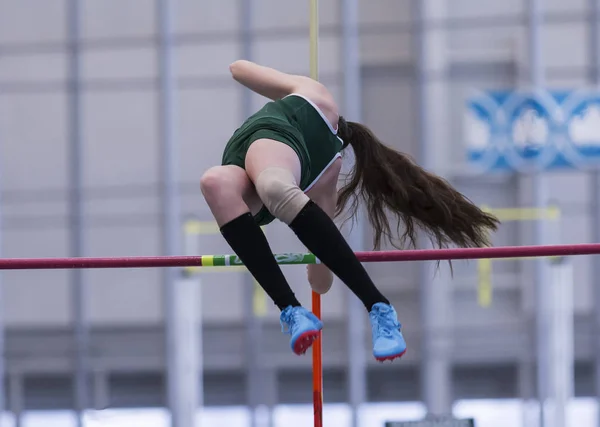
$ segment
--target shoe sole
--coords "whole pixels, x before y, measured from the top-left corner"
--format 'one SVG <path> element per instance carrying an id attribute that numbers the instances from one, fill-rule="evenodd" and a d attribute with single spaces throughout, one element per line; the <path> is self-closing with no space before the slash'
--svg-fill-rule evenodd
<path id="1" fill-rule="evenodd" d="M 308 331 L 302 334 L 298 337 L 294 343 L 293 348 L 294 353 L 298 355 L 302 355 L 306 353 L 307 350 L 311 347 L 315 340 L 319 338 L 320 331 L 312 330 L 314 331 Z"/>
<path id="2" fill-rule="evenodd" d="M 383 363 L 383 362 L 388 361 L 392 361 L 396 359 L 401 358 L 406 352 L 406 350 L 404 350 L 404 351 L 398 354 L 388 356 L 380 357 L 375 357 L 376 360 Z"/>

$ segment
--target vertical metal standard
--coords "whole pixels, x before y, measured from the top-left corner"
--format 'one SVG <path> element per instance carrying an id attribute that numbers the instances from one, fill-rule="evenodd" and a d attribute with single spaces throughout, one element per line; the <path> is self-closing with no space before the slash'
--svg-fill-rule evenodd
<path id="1" fill-rule="evenodd" d="M 204 389 L 203 384 L 204 374 L 203 368 L 204 364 L 203 341 L 202 282 L 199 274 L 189 273 L 183 268 L 180 272 L 180 279 L 176 284 L 173 321 L 177 322 L 173 329 L 177 335 L 178 349 L 175 355 L 176 359 L 175 367 L 178 371 L 180 394 L 184 398 L 179 402 L 181 414 L 179 421 L 182 426 L 199 426 L 196 415 L 198 409 L 204 409 Z M 184 250 L 186 256 L 197 256 L 201 255 L 199 234 L 188 232 L 189 227 L 185 227 Z"/>
<path id="2" fill-rule="evenodd" d="M 344 94 L 343 115 L 348 119 L 359 123 L 362 119 L 361 72 L 359 34 L 359 7 L 358 0 L 343 0 L 341 3 L 340 12 L 342 32 L 342 65 L 344 76 Z M 364 307 L 358 298 L 347 289 L 347 338 L 349 402 L 352 410 L 352 427 L 359 427 L 359 410 L 366 400 L 367 382 L 365 337 L 366 329 L 365 319 L 357 314 L 364 312 Z M 357 212 L 356 220 L 348 237 L 348 242 L 354 251 L 364 251 L 365 226 L 364 213 L 361 208 Z M 345 165 L 349 168 L 353 165 Z"/>
<path id="3" fill-rule="evenodd" d="M 323 336 L 321 332 L 321 335 L 314 343 L 312 347 L 313 393 L 314 427 L 322 427 L 323 423 L 323 383 L 322 360 L 322 344 Z M 318 0 L 310 0 L 309 27 L 310 77 L 315 80 L 319 80 L 318 54 L 319 20 Z M 321 318 L 321 299 L 320 295 L 313 291 L 312 294 L 312 312 L 319 318 Z"/>
<path id="4" fill-rule="evenodd" d="M 173 34 L 172 22 L 174 14 L 172 9 L 174 4 L 169 0 L 156 0 L 156 7 L 158 34 L 157 56 L 158 74 L 158 104 L 159 160 L 160 179 L 162 255 L 174 255 L 181 249 L 180 236 L 180 203 L 177 185 L 177 170 L 178 166 L 177 145 L 174 126 L 175 103 L 174 98 L 174 81 L 172 44 Z M 171 268 L 162 269 L 165 321 L 165 333 L 167 381 L 167 401 L 171 416 L 171 426 L 176 427 L 193 427 L 193 419 L 186 409 L 185 403 L 188 398 L 184 380 L 179 374 L 180 353 L 183 349 L 184 344 L 179 342 L 178 337 L 176 311 L 178 298 L 176 286 L 179 270 Z M 188 373 L 195 381 L 199 381 L 195 373 Z"/>
<path id="5" fill-rule="evenodd" d="M 591 19 L 589 32 L 590 36 L 589 44 L 590 48 L 591 68 L 591 83 L 595 86 L 596 90 L 600 89 L 600 0 L 589 0 L 589 4 Z M 594 242 L 600 242 L 600 170 L 592 172 L 592 190 L 591 199 L 593 207 L 592 224 Z M 600 336 L 600 256 L 593 257 L 592 269 L 594 300 L 594 328 L 596 336 Z M 594 348 L 595 368 L 595 392 L 597 405 L 600 407 L 600 341 L 595 339 L 596 347 Z M 597 411 L 596 426 L 600 427 L 600 411 Z"/>
<path id="6" fill-rule="evenodd" d="M 554 259 L 550 268 L 549 281 L 550 289 L 546 288 L 546 292 L 550 294 L 550 305 L 552 314 L 549 321 L 552 332 L 550 339 L 549 353 L 552 361 L 552 371 L 550 387 L 552 400 L 552 427 L 567 427 L 567 407 L 574 394 L 574 335 L 573 288 L 574 284 L 573 275 L 573 266 L 566 257 Z"/>
<path id="7" fill-rule="evenodd" d="M 80 0 L 69 0 L 67 5 L 68 60 L 68 137 L 69 145 L 68 156 L 69 180 L 68 184 L 69 192 L 69 229 L 70 233 L 69 246 L 70 255 L 74 257 L 80 257 L 85 255 L 84 225 L 84 212 L 82 200 L 84 160 L 83 151 L 81 109 L 81 68 L 80 35 L 81 7 Z M 85 281 L 85 272 L 80 269 L 72 269 L 70 273 L 70 285 L 71 307 L 73 319 L 75 352 L 74 387 L 74 403 L 76 414 L 76 427 L 84 427 L 84 411 L 88 408 L 89 392 L 89 383 L 88 379 L 89 371 L 88 353 L 89 349 L 89 328 L 87 316 L 87 285 Z"/>
<path id="8" fill-rule="evenodd" d="M 93 374 L 93 389 L 92 396 L 93 394 L 93 399 L 92 403 L 94 410 L 98 411 L 109 407 L 110 403 L 110 396 L 108 375 L 105 370 L 95 370 Z"/>
<path id="9" fill-rule="evenodd" d="M 537 381 L 537 391 L 540 414 L 540 427 L 545 426 L 545 403 L 548 396 L 548 376 L 550 372 L 548 348 L 549 314 L 548 292 L 546 292 L 547 258 L 539 258 L 534 261 L 536 305 Z M 528 0 L 528 59 L 529 83 L 534 91 L 542 90 L 544 84 L 544 75 L 541 40 L 541 0 Z M 534 208 L 543 208 L 548 204 L 545 179 L 543 172 L 535 172 L 532 178 Z M 535 221 L 534 226 L 534 244 L 542 246 L 545 242 L 545 221 Z"/>
<path id="10" fill-rule="evenodd" d="M 14 414 L 15 420 L 14 427 L 22 427 L 23 423 L 23 417 L 25 405 L 24 400 L 25 400 L 24 389 L 24 379 L 22 373 L 11 373 L 8 377 L 8 391 L 10 406 L 10 411 Z"/>
<path id="11" fill-rule="evenodd" d="M 178 427 L 185 427 L 200 426 L 196 421 L 197 411 L 201 403 L 202 390 L 201 385 L 201 377 L 199 367 L 202 362 L 200 355 L 202 351 L 200 329 L 198 324 L 200 296 L 199 290 L 200 286 L 198 279 L 192 276 L 185 276 L 182 269 L 182 276 L 173 286 L 177 288 L 174 294 L 173 308 L 174 312 L 172 330 L 175 336 L 176 345 L 172 355 L 172 370 L 168 373 L 177 379 L 177 398 L 176 405 L 172 410 L 173 424 Z"/>
<path id="12" fill-rule="evenodd" d="M 447 140 L 443 127 L 446 111 L 444 106 L 446 82 L 438 80 L 445 77 L 445 59 L 438 56 L 444 54 L 445 46 L 440 47 L 434 45 L 444 43 L 445 37 L 441 29 L 426 25 L 430 21 L 445 19 L 446 0 L 413 0 L 411 5 L 413 18 L 417 31 L 412 35 L 414 43 L 414 53 L 417 65 L 415 70 L 416 86 L 415 102 L 417 106 L 417 131 L 419 147 L 418 156 L 419 162 L 427 169 L 431 170 L 436 168 L 436 152 L 440 150 L 435 144 Z M 419 264 L 422 337 L 421 380 L 423 397 L 428 413 L 436 416 L 451 415 L 452 396 L 451 391 L 451 325 L 449 314 L 452 295 L 451 285 L 448 283 L 446 266 L 442 264 L 436 273 L 436 262 L 425 262 Z M 419 243 L 422 248 L 427 248 L 431 243 L 422 235 Z"/>

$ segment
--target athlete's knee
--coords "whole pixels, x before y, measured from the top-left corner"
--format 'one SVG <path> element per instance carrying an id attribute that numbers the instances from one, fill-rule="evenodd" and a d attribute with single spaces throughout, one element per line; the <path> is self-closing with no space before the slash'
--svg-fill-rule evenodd
<path id="1" fill-rule="evenodd" d="M 211 199 L 217 197 L 222 197 L 239 189 L 240 196 L 241 198 L 242 190 L 242 183 L 239 183 L 240 179 L 234 175 L 233 171 L 228 168 L 221 166 L 217 166 L 209 169 L 203 174 L 200 180 L 200 187 L 203 194 L 206 199 Z"/>
<path id="2" fill-rule="evenodd" d="M 286 169 L 273 167 L 266 169 L 259 174 L 255 181 L 256 190 L 262 201 L 271 214 L 287 224 L 291 223 L 306 204 L 310 200 L 299 187 L 292 172 Z"/>

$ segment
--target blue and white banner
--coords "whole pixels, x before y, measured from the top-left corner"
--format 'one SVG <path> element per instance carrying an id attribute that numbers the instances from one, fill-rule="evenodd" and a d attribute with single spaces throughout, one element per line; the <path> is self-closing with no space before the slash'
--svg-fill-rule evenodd
<path id="1" fill-rule="evenodd" d="M 600 91 L 580 91 L 531 92 L 519 91 L 488 91 L 469 99 L 467 103 L 464 132 L 469 164 L 479 172 L 504 171 L 530 172 L 551 169 L 595 169 L 600 167 Z"/>

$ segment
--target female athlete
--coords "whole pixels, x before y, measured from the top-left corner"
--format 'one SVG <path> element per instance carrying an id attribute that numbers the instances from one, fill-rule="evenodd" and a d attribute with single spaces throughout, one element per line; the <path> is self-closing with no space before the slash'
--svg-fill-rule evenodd
<path id="1" fill-rule="evenodd" d="M 290 346 L 296 354 L 304 354 L 322 330 L 322 322 L 299 303 L 284 276 L 260 227 L 277 219 L 287 224 L 300 240 L 323 264 L 308 265 L 308 281 L 315 292 L 326 293 L 331 286 L 334 273 L 360 299 L 368 311 L 372 328 L 373 356 L 380 361 L 401 357 L 407 350 L 395 309 L 376 287 L 332 220 L 349 206 L 350 215 L 355 215 L 360 198 L 365 203 L 367 215 L 374 230 L 374 247 L 379 250 L 383 236 L 397 249 L 407 242 L 415 244 L 418 228 L 423 229 L 438 246 L 478 247 L 487 245 L 488 231 L 497 229 L 497 219 L 479 209 L 442 179 L 422 169 L 405 155 L 382 144 L 367 127 L 358 123 L 348 122 L 340 115 L 335 100 L 324 85 L 307 77 L 288 74 L 244 60 L 231 63 L 230 70 L 235 80 L 255 92 L 272 100 L 248 119 L 235 132 L 225 147 L 221 166 L 211 167 L 201 177 L 201 189 L 225 239 L 261 286 L 281 311 L 280 322 L 291 336 Z M 337 185 L 342 163 L 340 152 L 351 145 L 356 157 L 355 166 L 346 184 L 338 192 Z M 399 232 L 401 225 L 404 229 L 396 239 L 392 233 L 392 226 Z"/>

